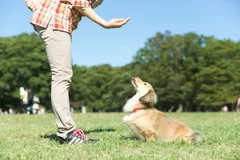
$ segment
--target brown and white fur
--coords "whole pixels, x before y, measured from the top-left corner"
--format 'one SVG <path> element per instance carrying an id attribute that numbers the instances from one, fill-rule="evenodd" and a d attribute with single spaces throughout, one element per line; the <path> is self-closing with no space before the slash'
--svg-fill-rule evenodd
<path id="1" fill-rule="evenodd" d="M 154 108 L 157 101 L 157 97 L 153 88 L 149 83 L 143 81 L 138 77 L 134 76 L 132 79 L 132 83 L 136 91 L 136 93 L 133 97 L 128 100 L 123 108 L 124 112 L 130 113 L 124 117 L 123 120 L 133 134 L 137 139 L 149 142 L 150 141 L 157 140 L 174 142 L 179 141 L 184 141 L 189 143 L 194 142 L 202 140 L 201 139 L 200 135 L 183 123 L 175 119 L 168 117 L 161 112 Z"/>

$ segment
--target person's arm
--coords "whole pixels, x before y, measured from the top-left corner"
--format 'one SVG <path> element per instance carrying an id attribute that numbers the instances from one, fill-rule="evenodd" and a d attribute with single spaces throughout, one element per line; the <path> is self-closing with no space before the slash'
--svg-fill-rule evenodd
<path id="1" fill-rule="evenodd" d="M 98 24 L 104 28 L 119 28 L 126 24 L 130 19 L 130 18 L 125 19 L 121 18 L 122 19 L 113 19 L 109 21 L 107 21 L 102 18 L 90 7 L 84 8 L 76 6 L 74 7 L 82 14 L 87 17 L 91 20 Z"/>

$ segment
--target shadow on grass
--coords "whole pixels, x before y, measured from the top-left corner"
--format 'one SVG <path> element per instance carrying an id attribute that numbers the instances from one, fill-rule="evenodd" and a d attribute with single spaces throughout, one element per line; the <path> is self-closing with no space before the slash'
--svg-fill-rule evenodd
<path id="1" fill-rule="evenodd" d="M 131 140 L 138 141 L 140 140 L 135 137 L 130 135 L 128 136 L 122 135 L 120 138 L 124 140 Z"/>
<path id="2" fill-rule="evenodd" d="M 107 132 L 112 132 L 116 131 L 116 129 L 110 128 L 104 128 L 106 129 L 102 128 L 97 128 L 99 129 L 89 130 L 85 130 L 84 132 L 85 134 L 94 133 Z"/>
<path id="3" fill-rule="evenodd" d="M 56 134 L 48 134 L 44 135 L 40 135 L 41 139 L 42 138 L 48 139 L 52 141 L 56 141 L 59 142 L 59 140 Z"/>
<path id="4" fill-rule="evenodd" d="M 98 128 L 100 129 L 88 130 L 82 131 L 86 134 L 93 133 L 108 132 L 112 132 L 116 131 L 116 129 L 108 128 L 103 129 L 105 128 Z M 44 135 L 40 135 L 41 138 L 48 139 L 52 141 L 55 141 L 60 142 L 59 139 L 56 134 L 46 134 Z"/>

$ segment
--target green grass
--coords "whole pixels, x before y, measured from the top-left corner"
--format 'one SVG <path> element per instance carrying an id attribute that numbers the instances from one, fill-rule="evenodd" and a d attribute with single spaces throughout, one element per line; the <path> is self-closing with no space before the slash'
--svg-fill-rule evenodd
<path id="1" fill-rule="evenodd" d="M 205 141 L 197 144 L 175 143 L 157 142 L 147 143 L 134 140 L 130 135 L 127 128 L 122 121 L 123 113 L 107 113 L 95 114 L 91 113 L 84 115 L 74 112 L 73 116 L 77 126 L 86 132 L 89 138 L 97 138 L 101 140 L 96 144 L 72 145 L 60 145 L 55 139 L 56 128 L 53 114 L 39 115 L 18 115 L 0 116 L 0 160 L 11 159 L 15 160 L 23 159 L 32 160 L 36 159 L 47 160 L 63 160 L 61 159 L 82 160 L 93 159 L 100 160 L 153 160 L 158 159 L 163 160 L 168 159 L 172 160 L 177 159 L 188 160 L 223 160 L 240 159 L 240 114 L 236 113 L 165 113 L 184 122 L 203 135 Z"/>

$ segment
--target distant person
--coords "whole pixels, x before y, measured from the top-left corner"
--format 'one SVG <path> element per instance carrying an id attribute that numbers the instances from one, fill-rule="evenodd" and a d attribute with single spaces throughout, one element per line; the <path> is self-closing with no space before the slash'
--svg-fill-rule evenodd
<path id="1" fill-rule="evenodd" d="M 32 109 L 33 110 L 33 114 L 37 114 L 39 112 L 40 108 L 39 104 L 40 102 L 39 98 L 34 94 L 33 102 Z"/>
<path id="2" fill-rule="evenodd" d="M 239 112 L 240 112 L 240 96 L 237 100 L 236 105 L 236 111 Z"/>
<path id="3" fill-rule="evenodd" d="M 23 106 L 24 105 L 27 105 L 28 103 L 28 91 L 25 87 L 21 87 L 20 90 L 20 97 L 22 101 Z"/>
<path id="4" fill-rule="evenodd" d="M 40 114 L 45 114 L 45 110 L 43 106 L 39 106 L 39 109 L 37 113 Z"/>
<path id="5" fill-rule="evenodd" d="M 227 105 L 224 105 L 222 109 L 224 113 L 225 112 L 228 112 L 228 108 Z"/>
<path id="6" fill-rule="evenodd" d="M 48 58 L 52 74 L 51 89 L 51 96 L 52 106 L 54 113 L 56 121 L 57 127 L 57 135 L 61 141 L 69 144 L 74 143 L 83 143 L 94 142 L 95 140 L 87 139 L 82 130 L 76 130 L 76 127 L 71 115 L 68 90 L 71 83 L 72 74 L 71 40 L 72 42 L 72 31 L 76 29 L 80 20 L 81 20 L 83 15 L 104 28 L 119 28 L 126 24 L 130 19 L 114 19 L 107 21 L 100 17 L 93 9 L 100 5 L 103 0 L 35 0 L 35 2 L 30 0 L 25 0 L 28 7 L 33 11 L 33 15 L 30 21 L 34 28 L 38 33 L 45 45 Z M 97 41 L 94 43 L 98 43 Z"/>
<path id="7" fill-rule="evenodd" d="M 9 114 L 14 114 L 14 112 L 12 108 L 9 108 L 9 112 L 8 110 Z"/>
<path id="8" fill-rule="evenodd" d="M 30 89 L 32 88 L 28 89 L 28 102 L 27 107 L 28 105 L 28 110 L 30 113 L 31 115 L 33 113 L 33 109 L 34 99 L 34 93 L 32 89 Z"/>

